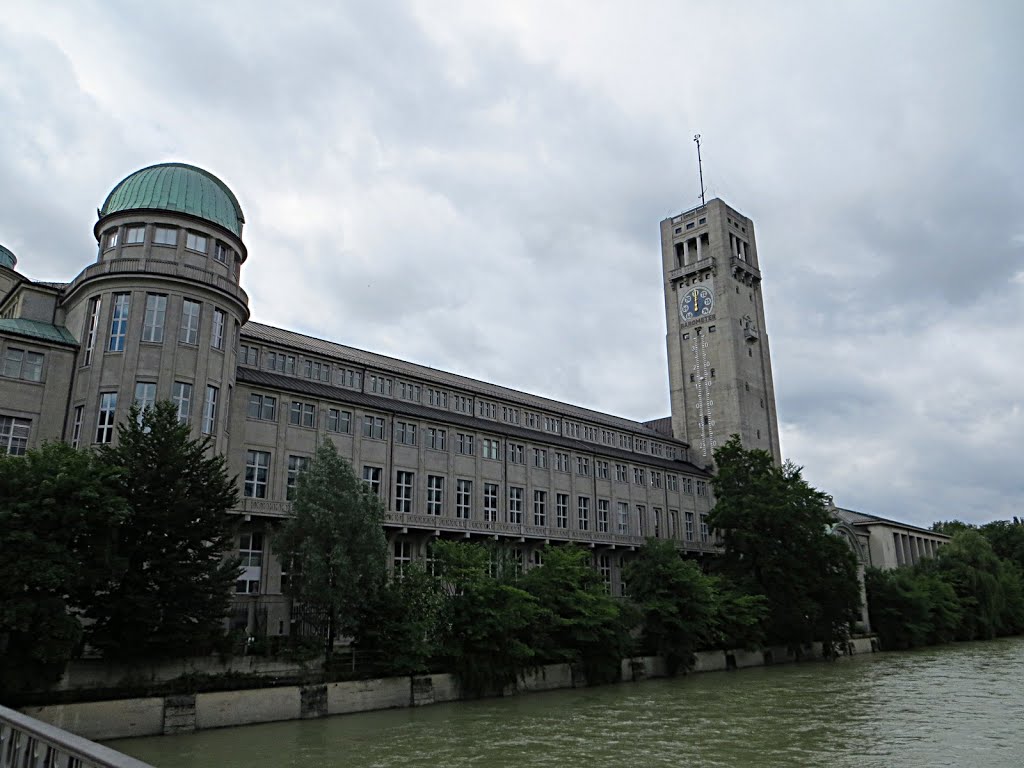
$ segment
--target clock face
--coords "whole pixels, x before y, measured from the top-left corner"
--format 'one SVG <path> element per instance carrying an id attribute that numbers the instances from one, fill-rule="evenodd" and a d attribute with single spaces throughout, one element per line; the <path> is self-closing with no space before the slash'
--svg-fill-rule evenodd
<path id="1" fill-rule="evenodd" d="M 711 314 L 714 304 L 714 296 L 711 290 L 705 287 L 692 287 L 680 295 L 679 304 L 680 315 L 683 321 L 693 320 Z"/>

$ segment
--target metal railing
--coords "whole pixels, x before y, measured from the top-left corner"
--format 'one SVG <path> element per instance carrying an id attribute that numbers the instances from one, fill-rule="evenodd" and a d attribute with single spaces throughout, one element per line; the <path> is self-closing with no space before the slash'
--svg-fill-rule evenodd
<path id="1" fill-rule="evenodd" d="M 153 768 L 146 763 L 0 705 L 0 768 Z"/>

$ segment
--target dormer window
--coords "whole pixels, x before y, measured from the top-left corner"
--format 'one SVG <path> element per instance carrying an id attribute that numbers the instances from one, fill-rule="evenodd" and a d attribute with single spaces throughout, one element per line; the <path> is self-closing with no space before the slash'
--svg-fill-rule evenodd
<path id="1" fill-rule="evenodd" d="M 186 233 L 186 248 L 190 250 L 206 254 L 207 249 L 207 238 L 200 234 L 190 231 Z"/>
<path id="2" fill-rule="evenodd" d="M 154 232 L 153 242 L 155 245 L 172 246 L 176 246 L 177 242 L 177 229 L 157 226 Z"/>
<path id="3" fill-rule="evenodd" d="M 128 226 L 125 233 L 125 244 L 143 244 L 145 237 L 145 225 Z"/>

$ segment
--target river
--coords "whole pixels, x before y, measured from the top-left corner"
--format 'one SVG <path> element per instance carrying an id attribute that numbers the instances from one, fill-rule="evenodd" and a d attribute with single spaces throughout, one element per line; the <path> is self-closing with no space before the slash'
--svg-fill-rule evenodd
<path id="1" fill-rule="evenodd" d="M 695 675 L 689 677 L 351 715 L 110 742 L 111 746 L 161 768 L 290 766 L 297 768 L 412 768 L 420 766 L 613 767 L 674 766 L 896 768 L 951 766 L 1020 768 L 1024 763 L 1024 637 L 903 652 L 862 655 L 834 663 L 816 662 Z"/>

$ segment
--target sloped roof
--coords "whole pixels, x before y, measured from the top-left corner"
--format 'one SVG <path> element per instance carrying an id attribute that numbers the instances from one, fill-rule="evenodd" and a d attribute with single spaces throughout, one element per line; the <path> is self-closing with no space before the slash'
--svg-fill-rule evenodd
<path id="1" fill-rule="evenodd" d="M 72 334 L 65 327 L 23 318 L 0 318 L 0 333 L 6 333 L 64 345 L 78 346 L 78 342 Z"/>

